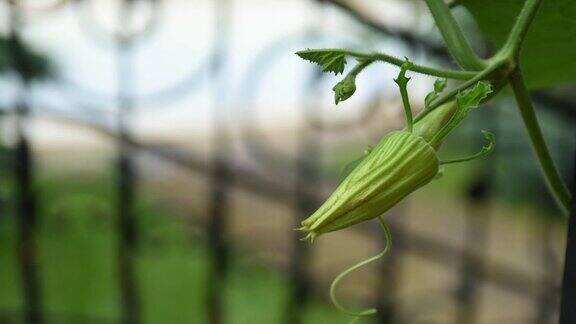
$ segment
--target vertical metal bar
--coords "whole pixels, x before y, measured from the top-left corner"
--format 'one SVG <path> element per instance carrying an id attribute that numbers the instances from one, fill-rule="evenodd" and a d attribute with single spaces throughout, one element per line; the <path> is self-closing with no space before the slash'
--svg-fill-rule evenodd
<path id="1" fill-rule="evenodd" d="M 467 192 L 465 222 L 464 227 L 464 240 L 459 284 L 455 292 L 457 306 L 455 317 L 455 323 L 464 324 L 473 324 L 478 322 L 479 294 L 480 284 L 483 280 L 485 269 L 485 253 L 489 235 L 489 227 L 492 214 L 488 200 L 493 188 L 494 183 L 491 179 L 496 170 L 494 166 L 498 159 L 498 155 L 502 149 L 497 145 L 489 160 L 482 160 L 484 164 L 479 175 L 469 186 Z M 489 126 L 496 134 L 501 128 L 496 109 L 491 113 L 478 116 L 480 122 Z M 483 141 L 477 141 L 477 146 L 485 145 Z M 480 138 L 476 132 L 474 138 Z"/>
<path id="2" fill-rule="evenodd" d="M 38 265 L 38 249 L 36 240 L 37 224 L 37 217 L 36 198 L 33 189 L 33 163 L 29 143 L 20 126 L 19 135 L 16 151 L 16 175 L 18 180 L 16 214 L 17 213 L 19 238 L 18 243 L 18 252 L 23 291 L 25 310 L 24 309 L 25 317 L 27 323 L 43 323 L 41 299 L 41 289 Z"/>
<path id="3" fill-rule="evenodd" d="M 119 12 L 119 16 L 117 36 L 117 72 L 118 100 L 117 123 L 119 138 L 117 145 L 118 155 L 117 165 L 118 215 L 117 223 L 119 236 L 117 243 L 118 254 L 119 280 L 121 295 L 121 323 L 136 324 L 140 322 L 140 305 L 136 277 L 135 260 L 137 249 L 137 222 L 134 210 L 135 180 L 133 163 L 128 145 L 131 137 L 127 121 L 133 107 L 133 97 L 132 44 L 132 39 L 122 32 L 129 21 L 133 0 L 123 0 Z"/>
<path id="4" fill-rule="evenodd" d="M 482 254 L 478 254 L 487 243 L 489 219 L 489 213 L 486 213 L 486 203 L 489 192 L 489 182 L 483 177 L 478 179 L 468 187 L 466 207 L 465 231 L 464 231 L 465 239 L 462 256 L 462 263 L 460 271 L 460 281 L 459 286 L 456 291 L 457 305 L 456 310 L 456 323 L 465 324 L 477 323 L 479 283 L 483 274 L 484 268 L 484 262 Z"/>
<path id="5" fill-rule="evenodd" d="M 403 206 L 396 209 L 396 220 L 389 224 L 391 232 L 393 233 L 393 247 L 381 264 L 379 282 L 377 286 L 377 299 L 376 308 L 378 311 L 376 314 L 376 323 L 387 324 L 401 322 L 397 317 L 398 302 L 396 298 L 398 289 L 401 285 L 400 282 L 401 278 L 400 257 L 403 253 L 406 243 L 402 233 L 406 232 L 400 229 L 405 221 L 405 207 Z M 385 240 L 383 243 L 386 244 Z"/>
<path id="6" fill-rule="evenodd" d="M 575 155 L 573 173 L 574 180 L 572 184 L 572 201 L 569 221 L 568 222 L 567 240 L 565 256 L 561 300 L 559 324 L 571 324 L 576 323 L 576 199 L 573 197 L 576 197 L 576 153 Z"/>
<path id="7" fill-rule="evenodd" d="M 550 319 L 554 316 L 558 301 L 558 291 L 557 286 L 548 284 L 556 281 L 557 274 L 559 273 L 558 264 L 551 242 L 553 234 L 553 227 L 551 221 L 544 219 L 539 227 L 541 234 L 540 239 L 535 241 L 533 247 L 538 253 L 537 261 L 543 268 L 544 272 L 542 276 L 542 281 L 546 283 L 541 286 L 540 296 L 534 300 L 534 308 L 535 310 L 533 324 L 545 324 L 550 323 Z M 541 194 L 546 195 L 547 191 Z"/>
<path id="8" fill-rule="evenodd" d="M 295 221 L 294 228 L 300 227 L 301 222 L 314 212 L 320 203 L 307 194 L 309 187 L 320 182 L 319 164 L 321 148 L 321 144 L 314 135 L 310 127 L 311 121 L 314 117 L 313 113 L 316 107 L 312 107 L 316 100 L 311 100 L 323 73 L 316 70 L 304 88 L 305 100 L 301 107 L 304 117 L 303 128 L 300 132 L 298 150 L 296 158 L 295 204 Z M 312 282 L 308 273 L 311 251 L 307 242 L 303 242 L 297 233 L 293 232 L 292 250 L 289 262 L 289 294 L 284 315 L 283 322 L 287 324 L 296 324 L 303 323 L 306 309 L 310 296 Z M 313 23 L 310 36 L 317 32 L 321 19 L 316 19 Z M 324 0 L 313 0 L 318 3 L 319 15 L 325 4 Z"/>
<path id="9" fill-rule="evenodd" d="M 301 106 L 305 117 L 304 126 L 300 132 L 299 147 L 296 164 L 295 203 L 295 221 L 294 228 L 300 227 L 300 223 L 318 208 L 318 202 L 314 198 L 307 194 L 309 187 L 320 182 L 318 161 L 321 148 L 319 143 L 309 127 L 309 119 L 313 118 L 312 113 L 315 107 L 311 107 L 310 96 L 306 96 L 307 102 Z M 298 233 L 294 232 L 292 250 L 290 257 L 289 274 L 289 298 L 286 306 L 284 323 L 295 324 L 302 323 L 307 303 L 309 299 L 311 283 L 308 272 L 310 260 L 310 250 L 306 242 L 302 241 Z M 316 72 L 304 89 L 309 93 L 316 90 L 316 85 L 322 75 Z"/>
<path id="10" fill-rule="evenodd" d="M 538 251 L 538 255 L 537 262 L 544 272 L 542 275 L 542 283 L 540 289 L 539 296 L 535 301 L 535 311 L 533 321 L 534 324 L 548 324 L 557 314 L 559 301 L 558 285 L 549 283 L 555 283 L 561 270 L 562 262 L 557 256 L 554 250 L 553 242 L 555 237 L 554 227 L 554 222 L 548 219 L 543 219 L 539 228 L 541 235 L 541 240 L 534 240 L 533 250 Z M 571 140 L 567 137 L 562 137 L 554 141 L 554 148 L 558 153 L 571 147 L 576 149 Z M 558 166 L 564 171 L 570 170 L 572 165 L 572 157 L 561 160 Z M 567 105 L 563 103 L 556 103 L 556 108 L 569 109 Z M 543 185 L 541 193 L 543 197 L 549 197 L 545 187 Z M 550 199 L 551 208 L 555 208 L 554 202 Z M 576 167 L 573 171 L 576 172 Z"/>
<path id="11" fill-rule="evenodd" d="M 35 193 L 33 187 L 34 169 L 32 155 L 25 128 L 29 110 L 27 95 L 31 73 L 31 63 L 27 62 L 23 44 L 19 36 L 20 18 L 19 8 L 12 3 L 10 9 L 10 50 L 11 58 L 21 82 L 21 88 L 16 106 L 17 124 L 17 138 L 15 172 L 17 179 L 16 202 L 16 215 L 18 222 L 18 253 L 24 300 L 24 312 L 25 322 L 34 324 L 43 322 L 41 295 L 41 287 L 38 266 L 38 251 L 36 239 L 37 225 L 37 213 Z"/>
<path id="12" fill-rule="evenodd" d="M 229 265 L 229 244 L 225 238 L 225 234 L 228 218 L 229 188 L 233 175 L 230 166 L 232 162 L 230 158 L 231 142 L 230 136 L 225 123 L 225 104 L 224 96 L 226 89 L 225 79 L 222 75 L 222 69 L 227 49 L 229 26 L 230 0 L 219 0 L 215 2 L 216 30 L 214 56 L 211 63 L 211 72 L 213 80 L 214 101 L 212 146 L 213 150 L 209 173 L 211 190 L 208 210 L 209 222 L 208 228 L 209 246 L 212 262 L 208 278 L 207 304 L 208 322 L 212 324 L 219 324 L 224 322 L 224 291 Z"/>

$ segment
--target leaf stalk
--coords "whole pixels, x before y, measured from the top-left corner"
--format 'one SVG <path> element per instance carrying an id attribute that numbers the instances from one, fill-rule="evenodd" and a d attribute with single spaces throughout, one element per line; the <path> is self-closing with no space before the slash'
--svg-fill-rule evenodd
<path id="1" fill-rule="evenodd" d="M 462 32 L 460 28 L 450 11 L 450 6 L 443 1 L 445 0 L 426 0 L 426 3 L 443 38 L 450 53 L 459 65 L 466 70 L 482 70 L 487 64 L 475 54 Z"/>
<path id="2" fill-rule="evenodd" d="M 554 164 L 544 138 L 536 116 L 530 95 L 524 81 L 520 67 L 510 74 L 509 81 L 513 91 L 517 104 L 518 109 L 520 113 L 529 136 L 535 153 L 542 169 L 546 182 L 550 190 L 564 214 L 568 213 L 571 197 L 569 192 Z"/>

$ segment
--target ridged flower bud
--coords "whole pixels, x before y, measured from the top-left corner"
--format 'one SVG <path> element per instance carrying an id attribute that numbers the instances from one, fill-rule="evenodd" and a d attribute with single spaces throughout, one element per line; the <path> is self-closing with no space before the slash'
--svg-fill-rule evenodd
<path id="1" fill-rule="evenodd" d="M 455 99 L 444 104 L 407 129 L 389 133 L 368 153 L 342 182 L 328 199 L 317 211 L 304 221 L 300 230 L 307 232 L 307 238 L 313 239 L 321 234 L 345 228 L 358 223 L 378 217 L 388 210 L 409 194 L 431 181 L 438 173 L 440 164 L 468 161 L 488 154 L 494 148 L 494 137 L 491 133 L 483 131 L 485 138 L 491 142 L 478 153 L 470 157 L 440 162 L 436 152 L 447 135 L 463 120 L 465 116 L 491 92 L 490 84 L 484 82 L 480 82 L 473 87 L 457 95 Z"/>
<path id="2" fill-rule="evenodd" d="M 378 144 L 343 181 L 323 205 L 312 215 L 302 222 L 302 229 L 308 233 L 307 238 L 313 239 L 321 234 L 337 230 L 377 217 L 392 207 L 409 194 L 432 180 L 438 172 L 439 162 L 435 150 L 426 140 L 407 131 L 395 131 L 385 136 Z"/>

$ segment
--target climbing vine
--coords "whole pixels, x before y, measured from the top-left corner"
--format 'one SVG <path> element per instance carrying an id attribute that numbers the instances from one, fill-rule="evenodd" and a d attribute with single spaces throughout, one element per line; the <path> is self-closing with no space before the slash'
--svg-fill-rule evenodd
<path id="1" fill-rule="evenodd" d="M 426 4 L 442 36 L 448 51 L 459 66 L 460 70 L 449 70 L 422 65 L 384 53 L 365 53 L 347 49 L 307 49 L 296 53 L 299 57 L 319 65 L 323 72 L 343 74 L 349 59 L 355 60 L 356 64 L 333 89 L 336 104 L 352 97 L 356 90 L 356 77 L 364 70 L 375 63 L 385 63 L 398 66 L 400 70 L 396 79 L 405 112 L 406 128 L 388 133 L 358 161 L 354 161 L 354 167 L 332 194 L 318 210 L 302 222 L 301 228 L 312 241 L 322 234 L 342 229 L 372 219 L 378 219 L 384 230 L 387 243 L 385 250 L 372 258 L 363 261 L 342 272 L 334 281 L 330 291 L 333 302 L 337 308 L 354 317 L 354 321 L 363 316 L 374 314 L 374 309 L 357 312 L 347 310 L 336 298 L 336 285 L 350 272 L 382 257 L 389 251 L 391 244 L 391 234 L 382 217 L 384 213 L 408 195 L 431 181 L 440 174 L 443 165 L 464 162 L 483 157 L 491 152 L 495 145 L 494 135 L 488 131 L 480 130 L 488 142 L 478 153 L 467 157 L 444 159 L 439 157 L 438 151 L 445 138 L 475 109 L 490 100 L 506 86 L 510 86 L 546 182 L 562 213 L 567 213 L 571 199 L 569 191 L 559 175 L 550 154 L 541 131 L 521 68 L 521 54 L 527 34 L 544 0 L 525 0 L 521 9 L 504 43 L 495 54 L 485 60 L 475 54 L 454 18 L 450 9 L 461 1 L 448 4 L 441 0 L 425 0 Z M 424 108 L 417 116 L 413 116 L 408 89 L 410 78 L 407 73 L 418 73 L 441 78 L 434 83 L 434 89 L 425 97 Z M 448 79 L 458 83 L 447 92 Z"/>

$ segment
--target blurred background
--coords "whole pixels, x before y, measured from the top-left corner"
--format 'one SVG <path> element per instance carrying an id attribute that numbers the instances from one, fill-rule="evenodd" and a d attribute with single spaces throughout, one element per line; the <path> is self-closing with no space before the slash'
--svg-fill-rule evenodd
<path id="1" fill-rule="evenodd" d="M 312 244 L 300 241 L 302 234 L 293 230 L 303 218 L 311 214 L 336 186 L 345 167 L 386 132 L 403 127 L 403 111 L 394 78 L 399 69 L 383 64 L 371 66 L 358 79 L 356 96 L 335 107 L 331 88 L 340 78 L 318 72 L 318 68 L 294 55 L 297 50 L 321 47 L 347 47 L 365 51 L 379 50 L 423 64 L 454 68 L 422 1 L 388 0 L 22 0 L 0 1 L 0 323 L 347 323 L 351 318 L 336 311 L 328 301 L 328 285 L 341 270 L 382 250 L 385 240 L 375 221 L 324 236 Z M 394 245 L 390 256 L 347 277 L 338 292 L 344 302 L 354 308 L 376 306 L 378 313 L 361 323 L 552 323 L 556 322 L 565 239 L 565 223 L 547 193 L 512 100 L 506 93 L 473 113 L 444 146 L 440 156 L 453 157 L 474 153 L 484 144 L 480 128 L 496 133 L 497 150 L 487 158 L 445 168 L 444 176 L 409 197 L 385 216 L 392 228 Z M 545 135 L 565 179 L 572 179 L 576 98 L 574 85 L 534 92 Z M 453 10 L 480 54 L 487 55 L 492 50 L 463 8 Z M 409 87 L 413 105 L 419 110 L 435 79 L 413 74 Z"/>

